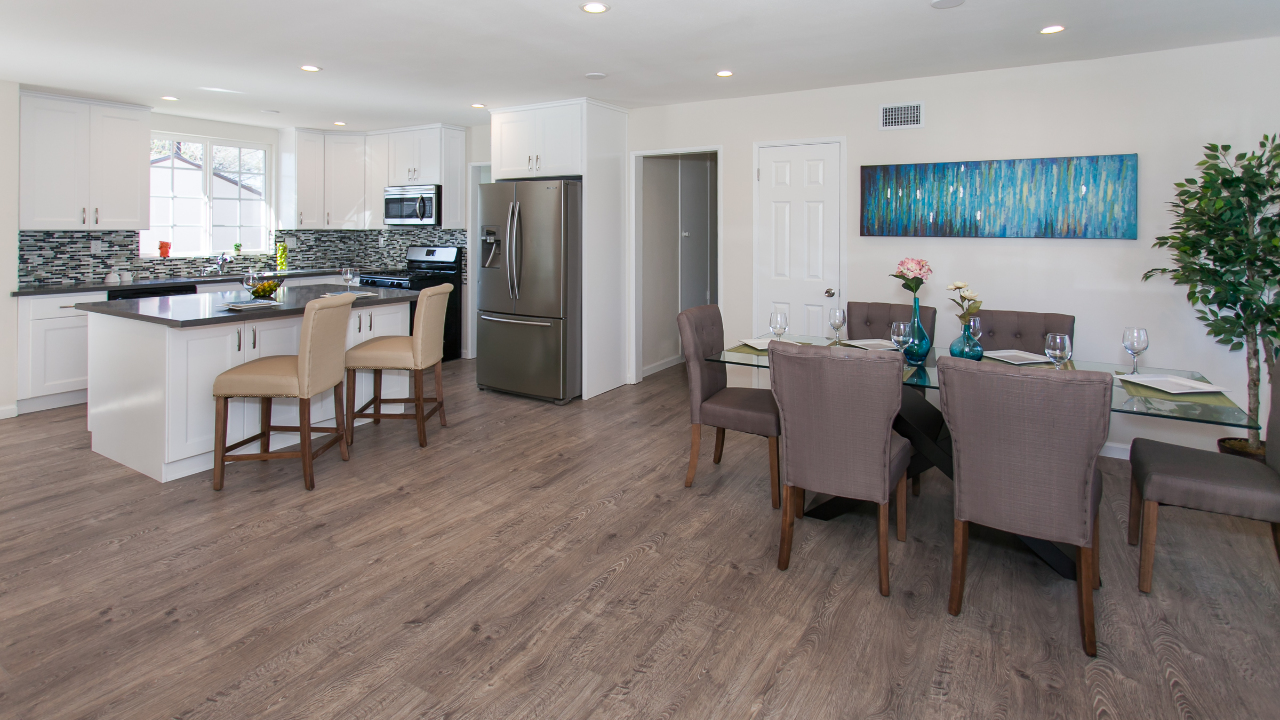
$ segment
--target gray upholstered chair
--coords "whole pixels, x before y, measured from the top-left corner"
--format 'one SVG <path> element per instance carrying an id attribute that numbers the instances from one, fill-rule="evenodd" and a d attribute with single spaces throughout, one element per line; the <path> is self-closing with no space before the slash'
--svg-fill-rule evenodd
<path id="1" fill-rule="evenodd" d="M 1240 457 L 1137 438 L 1132 441 L 1130 450 L 1131 480 L 1128 543 L 1135 546 L 1141 540 L 1139 575 L 1139 590 L 1145 593 L 1151 592 L 1159 505 L 1170 505 L 1270 522 L 1275 551 L 1280 555 L 1280 382 L 1271 385 L 1270 411 L 1266 431 L 1266 464 Z"/>
<path id="2" fill-rule="evenodd" d="M 1075 316 L 1061 314 L 980 309 L 974 314 L 980 319 L 981 337 L 979 341 L 984 350 L 1020 350 L 1036 354 L 1043 354 L 1045 350 L 1045 338 L 1047 334 L 1056 333 L 1068 335 L 1074 341 Z"/>
<path id="3" fill-rule="evenodd" d="M 906 541 L 906 470 L 912 452 L 909 442 L 891 429 L 902 398 L 900 387 L 905 363 L 901 353 L 841 347 L 804 346 L 774 342 L 769 347 L 771 383 L 781 420 L 784 494 L 782 526 L 778 568 L 785 571 L 788 567 L 795 521 L 806 490 L 878 503 L 879 586 L 882 595 L 889 596 L 888 549 L 888 510 L 891 493 L 897 491 L 897 539 Z"/>
<path id="4" fill-rule="evenodd" d="M 1097 655 L 1092 590 L 1101 584 L 1097 568 L 1098 531 L 1097 514 L 1103 485 L 1096 461 L 1108 435 L 1112 378 L 1108 373 L 1037 369 L 943 357 L 938 360 L 942 409 L 952 437 L 955 508 L 952 577 L 949 612 L 958 616 L 962 604 L 967 560 L 968 524 L 972 522 L 1017 534 L 1077 546 L 1078 601 L 1083 645 L 1088 656 Z"/>
<path id="5" fill-rule="evenodd" d="M 778 446 L 779 424 L 777 408 L 772 393 L 766 389 L 728 387 L 726 366 L 705 359 L 724 350 L 724 333 L 722 320 L 718 305 L 706 305 L 689 309 L 679 314 L 677 319 L 689 382 L 691 422 L 691 451 L 685 486 L 690 488 L 694 479 L 700 447 L 702 424 L 716 427 L 716 440 L 713 461 L 718 465 L 722 458 L 726 429 L 767 437 L 769 446 L 772 506 L 777 509 L 780 505 L 778 477 Z"/>
<path id="6" fill-rule="evenodd" d="M 910 321 L 913 313 L 913 305 L 876 302 L 859 302 L 849 301 L 847 305 L 846 326 L 849 340 L 880 339 L 889 340 L 892 323 L 898 321 Z M 936 347 L 939 341 L 935 336 L 936 308 L 922 305 L 920 308 L 921 322 L 930 338 Z"/>

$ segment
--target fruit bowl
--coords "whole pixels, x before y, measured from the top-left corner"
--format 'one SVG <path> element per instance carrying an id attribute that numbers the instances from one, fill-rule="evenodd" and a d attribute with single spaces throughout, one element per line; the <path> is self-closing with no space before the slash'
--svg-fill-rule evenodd
<path id="1" fill-rule="evenodd" d="M 252 296 L 259 299 L 272 297 L 279 288 L 282 283 L 277 280 L 267 280 L 253 287 L 251 291 Z"/>

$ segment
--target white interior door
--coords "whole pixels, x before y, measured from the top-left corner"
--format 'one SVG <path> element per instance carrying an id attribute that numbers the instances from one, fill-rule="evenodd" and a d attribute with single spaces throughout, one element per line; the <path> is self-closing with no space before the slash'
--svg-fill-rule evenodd
<path id="1" fill-rule="evenodd" d="M 755 217 L 755 306 L 753 314 L 753 334 L 757 336 L 769 330 L 769 316 L 775 309 L 789 314 L 789 335 L 833 336 L 828 321 L 828 310 L 843 302 L 840 277 L 841 187 L 840 143 L 820 143 L 760 148 L 758 158 L 759 177 Z"/>

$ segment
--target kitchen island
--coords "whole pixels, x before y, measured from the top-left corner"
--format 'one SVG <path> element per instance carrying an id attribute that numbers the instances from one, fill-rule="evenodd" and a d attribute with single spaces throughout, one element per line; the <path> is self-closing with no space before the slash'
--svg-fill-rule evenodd
<path id="1" fill-rule="evenodd" d="M 214 410 L 213 379 L 226 370 L 259 357 L 297 353 L 305 304 L 328 293 L 346 290 L 342 285 L 308 285 L 282 288 L 276 296 L 280 306 L 239 312 L 226 309 L 226 304 L 250 299 L 245 290 L 76 304 L 75 308 L 88 313 L 88 423 L 92 450 L 163 483 L 213 468 Z M 388 288 L 359 288 L 376 295 L 358 298 L 353 305 L 346 343 L 347 348 L 381 335 L 409 335 L 410 303 L 418 293 Z M 228 444 L 257 433 L 259 423 L 259 400 L 233 397 L 228 413 Z M 384 371 L 383 396 L 406 397 L 410 392 L 407 372 Z M 297 400 L 280 398 L 273 402 L 273 424 L 297 425 Z M 333 391 L 326 391 L 312 401 L 312 422 L 318 425 L 334 416 Z M 371 373 L 357 373 L 356 396 L 357 407 L 372 397 Z M 298 434 L 276 432 L 271 439 L 274 448 L 298 443 Z M 387 412 L 401 412 L 394 406 L 386 406 Z"/>

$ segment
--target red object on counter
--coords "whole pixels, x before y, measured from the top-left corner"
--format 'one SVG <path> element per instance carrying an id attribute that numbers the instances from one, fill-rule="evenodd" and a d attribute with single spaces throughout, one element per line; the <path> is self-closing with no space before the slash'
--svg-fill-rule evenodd
<path id="1" fill-rule="evenodd" d="M 159 253 L 160 257 L 165 258 L 170 257 L 171 242 L 165 241 L 159 241 Z"/>

